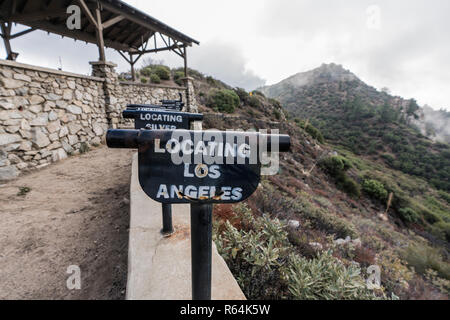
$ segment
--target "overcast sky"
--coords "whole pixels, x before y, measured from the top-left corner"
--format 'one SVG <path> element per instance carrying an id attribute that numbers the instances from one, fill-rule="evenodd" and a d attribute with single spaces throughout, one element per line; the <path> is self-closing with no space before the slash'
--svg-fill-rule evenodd
<path id="1" fill-rule="evenodd" d="M 323 63 L 335 62 L 350 70 L 367 83 L 377 88 L 388 87 L 393 94 L 409 98 L 416 98 L 421 105 L 427 104 L 436 109 L 443 108 L 450 109 L 450 0 L 394 0 L 377 1 L 355 0 L 190 0 L 126 0 L 130 4 L 201 42 L 199 46 L 188 50 L 189 66 L 212 75 L 234 86 L 244 87 L 249 90 L 264 84 L 274 84 L 291 75 L 318 67 Z M 87 74 L 90 70 L 88 62 L 99 58 L 96 46 L 82 43 L 37 31 L 12 41 L 13 50 L 20 53 L 19 62 L 34 64 L 55 68 L 60 66 L 59 57 L 61 56 L 63 70 Z M 159 53 L 146 56 L 158 60 L 163 60 L 171 66 L 182 66 L 182 60 L 175 54 Z M 119 64 L 118 71 L 126 71 L 129 67 L 114 50 L 107 50 L 107 59 Z M 0 55 L 5 55 L 3 46 Z"/>

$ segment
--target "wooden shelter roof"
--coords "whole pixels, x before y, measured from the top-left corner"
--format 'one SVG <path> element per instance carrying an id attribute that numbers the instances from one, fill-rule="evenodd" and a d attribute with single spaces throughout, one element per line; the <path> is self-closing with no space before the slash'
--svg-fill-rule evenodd
<path id="1" fill-rule="evenodd" d="M 184 58 L 186 47 L 200 42 L 176 30 L 145 13 L 119 0 L 0 0 L 0 21 L 2 28 L 2 38 L 9 40 L 35 30 L 41 30 L 82 41 L 97 44 L 100 49 L 100 60 L 104 60 L 104 50 L 102 55 L 103 46 L 118 50 L 122 55 L 127 52 L 130 56 L 167 50 L 171 50 Z M 67 20 L 70 15 L 67 10 L 70 5 L 76 5 L 82 9 L 81 28 L 72 30 L 67 27 Z M 30 27 L 30 29 L 11 35 L 11 23 L 19 23 Z"/>

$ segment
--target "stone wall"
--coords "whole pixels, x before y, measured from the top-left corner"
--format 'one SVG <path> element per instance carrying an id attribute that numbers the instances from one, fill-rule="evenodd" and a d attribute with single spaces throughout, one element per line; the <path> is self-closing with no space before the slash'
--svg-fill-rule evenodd
<path id="1" fill-rule="evenodd" d="M 23 171 L 46 166 L 53 162 L 81 152 L 91 145 L 97 145 L 103 142 L 108 128 L 116 128 L 126 124 L 121 115 L 122 110 L 130 103 L 157 103 L 162 99 L 177 99 L 180 91 L 186 98 L 186 88 L 145 85 L 119 82 L 113 63 L 92 63 L 93 76 L 87 76 L 17 63 L 0 59 L 0 181 L 15 178 Z"/>

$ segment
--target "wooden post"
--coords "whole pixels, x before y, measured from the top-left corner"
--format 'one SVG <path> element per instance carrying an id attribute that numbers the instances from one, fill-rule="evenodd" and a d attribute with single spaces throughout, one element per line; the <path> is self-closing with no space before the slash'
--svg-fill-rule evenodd
<path id="1" fill-rule="evenodd" d="M 133 57 L 131 53 L 129 53 L 130 57 L 130 60 L 129 60 L 131 68 L 131 73 L 132 81 L 134 82 L 136 80 L 136 76 L 135 72 L 134 65 L 136 61 L 133 61 Z"/>
<path id="2" fill-rule="evenodd" d="M 4 43 L 7 55 L 7 60 L 11 60 L 14 61 L 18 55 L 14 53 L 13 54 L 10 43 L 11 33 L 11 29 L 12 25 L 11 22 L 5 23 L 7 22 L 2 22 L 1 25 L 2 36 Z"/>
<path id="3" fill-rule="evenodd" d="M 96 8 L 96 16 L 97 20 L 96 27 L 97 40 L 99 49 L 99 61 L 106 61 L 103 34 L 103 27 L 101 19 L 101 13 L 99 8 Z"/>
<path id="4" fill-rule="evenodd" d="M 184 46 L 184 70 L 185 76 L 187 79 L 188 75 L 188 71 L 187 58 L 187 48 L 188 47 Z"/>

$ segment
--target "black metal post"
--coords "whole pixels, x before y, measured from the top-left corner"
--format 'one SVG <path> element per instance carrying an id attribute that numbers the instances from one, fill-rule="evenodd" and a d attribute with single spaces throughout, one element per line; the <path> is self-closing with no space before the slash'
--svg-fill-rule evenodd
<path id="1" fill-rule="evenodd" d="M 212 263 L 212 211 L 213 205 L 209 204 L 191 203 L 191 261 L 192 283 L 192 300 L 211 300 L 211 277 L 212 273 L 211 269 Z"/>
<path id="2" fill-rule="evenodd" d="M 165 236 L 169 236 L 174 233 L 172 222 L 172 208 L 171 204 L 162 204 L 162 212 L 163 228 L 160 232 Z"/>

